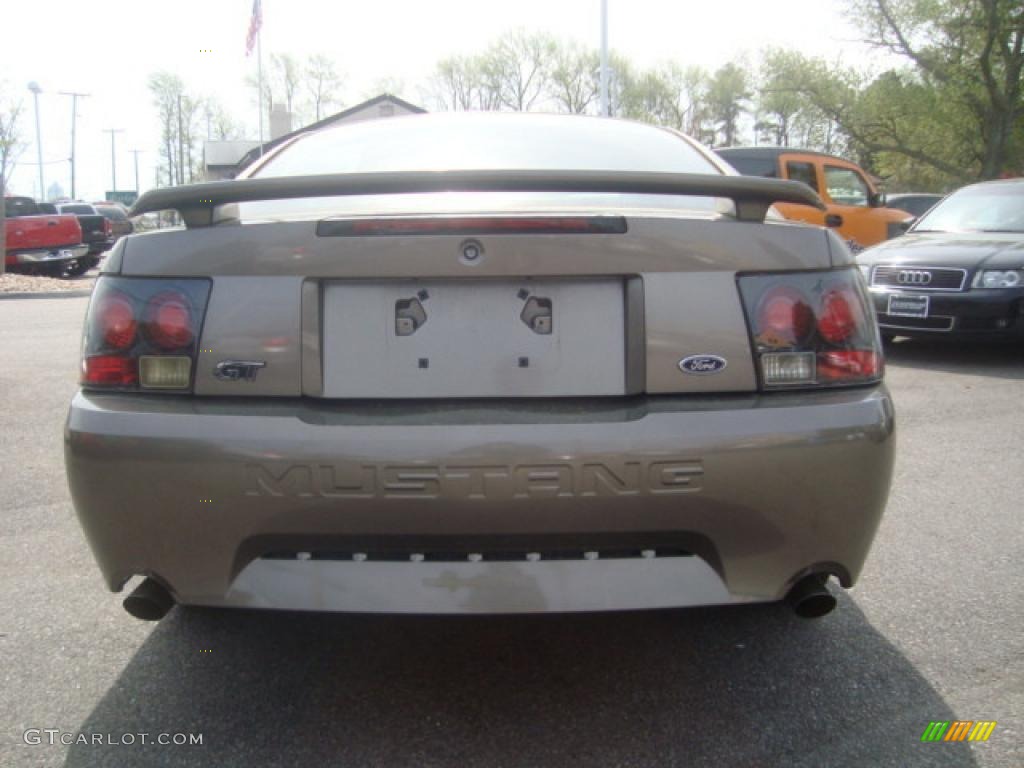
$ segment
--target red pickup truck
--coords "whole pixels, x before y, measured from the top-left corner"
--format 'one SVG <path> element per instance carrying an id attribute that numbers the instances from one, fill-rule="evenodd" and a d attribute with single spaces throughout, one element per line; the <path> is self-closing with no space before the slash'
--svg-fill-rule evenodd
<path id="1" fill-rule="evenodd" d="M 8 270 L 52 275 L 54 276 L 83 274 L 92 265 L 86 258 L 90 247 L 83 243 L 82 229 L 76 216 L 43 213 L 38 204 L 29 197 L 5 197 L 3 200 L 6 218 L 5 233 L 5 265 Z"/>

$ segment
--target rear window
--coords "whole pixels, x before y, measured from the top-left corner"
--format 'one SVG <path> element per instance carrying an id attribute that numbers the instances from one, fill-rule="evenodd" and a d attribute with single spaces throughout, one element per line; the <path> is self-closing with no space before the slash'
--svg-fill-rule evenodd
<path id="1" fill-rule="evenodd" d="M 31 198 L 15 197 L 4 198 L 4 204 L 5 216 L 9 218 L 13 218 L 21 216 L 35 215 L 39 212 L 36 204 Z"/>
<path id="2" fill-rule="evenodd" d="M 127 219 L 127 217 L 123 211 L 118 208 L 105 206 L 98 206 L 96 209 L 98 213 L 109 219 L 116 221 L 122 221 Z"/>
<path id="3" fill-rule="evenodd" d="M 87 215 L 95 214 L 95 211 L 92 206 L 83 204 L 70 204 L 59 206 L 62 213 L 80 214 Z"/>
<path id="4" fill-rule="evenodd" d="M 720 151 L 720 156 L 741 174 L 751 176 L 774 177 L 778 175 L 775 157 L 753 157 L 735 156 Z"/>
<path id="5" fill-rule="evenodd" d="M 712 163 L 686 141 L 668 131 L 630 122 L 587 118 L 529 115 L 470 115 L 463 114 L 391 118 L 326 129 L 300 139 L 261 167 L 254 176 L 269 177 L 315 174 L 447 170 L 591 170 L 696 173 L 721 173 Z"/>

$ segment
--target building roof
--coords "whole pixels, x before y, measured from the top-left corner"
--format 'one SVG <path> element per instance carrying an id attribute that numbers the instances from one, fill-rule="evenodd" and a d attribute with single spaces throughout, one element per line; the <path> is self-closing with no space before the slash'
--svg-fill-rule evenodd
<path id="1" fill-rule="evenodd" d="M 410 103 L 392 94 L 384 93 L 303 127 L 282 135 L 263 144 L 262 148 L 257 144 L 244 155 L 237 163 L 239 169 L 243 169 L 263 154 L 301 134 L 316 131 L 343 120 L 357 113 L 373 107 L 381 103 L 390 102 L 412 113 L 426 113 L 425 109 Z"/>

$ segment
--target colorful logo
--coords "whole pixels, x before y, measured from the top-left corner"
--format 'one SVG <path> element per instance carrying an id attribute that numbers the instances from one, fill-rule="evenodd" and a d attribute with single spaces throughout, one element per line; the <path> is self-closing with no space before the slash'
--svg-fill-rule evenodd
<path id="1" fill-rule="evenodd" d="M 931 721 L 926 728 L 921 736 L 921 742 L 933 742 L 944 741 L 948 742 L 975 741 L 982 742 L 988 740 L 997 725 L 997 721 Z"/>

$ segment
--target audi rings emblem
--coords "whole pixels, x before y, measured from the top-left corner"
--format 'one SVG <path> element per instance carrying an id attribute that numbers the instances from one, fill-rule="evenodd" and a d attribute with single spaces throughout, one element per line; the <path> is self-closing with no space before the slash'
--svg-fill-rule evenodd
<path id="1" fill-rule="evenodd" d="M 897 275 L 897 283 L 905 285 L 911 285 L 924 286 L 929 284 L 932 280 L 932 273 L 928 271 L 916 270 L 900 270 Z"/>

